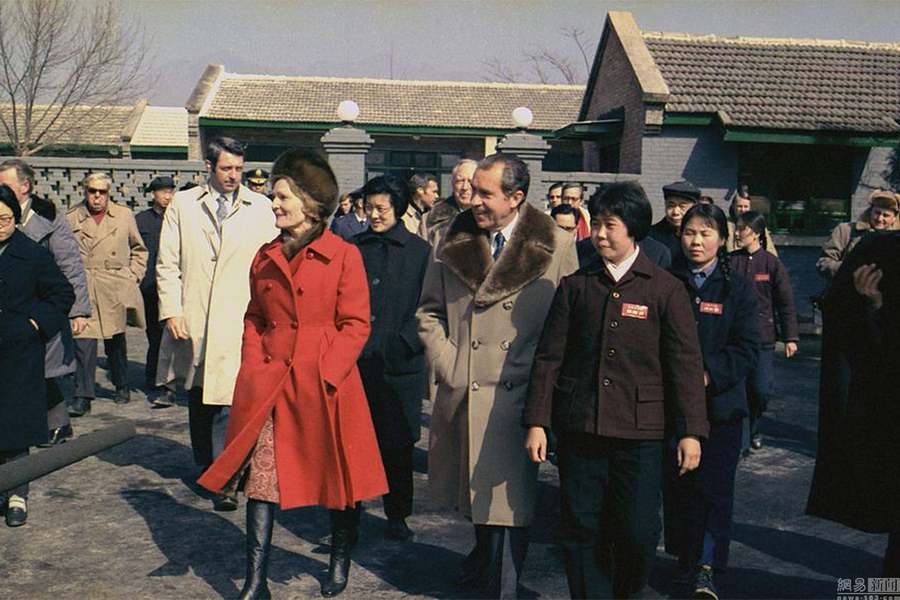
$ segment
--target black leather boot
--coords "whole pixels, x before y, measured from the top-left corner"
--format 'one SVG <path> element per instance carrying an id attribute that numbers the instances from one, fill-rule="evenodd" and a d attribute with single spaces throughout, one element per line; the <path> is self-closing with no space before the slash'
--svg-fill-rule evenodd
<path id="1" fill-rule="evenodd" d="M 331 511 L 332 532 L 331 549 L 328 577 L 321 587 L 322 597 L 333 597 L 342 593 L 348 584 L 352 550 L 357 540 L 360 514 L 359 505 L 355 508 L 342 511 Z"/>
<path id="2" fill-rule="evenodd" d="M 266 600 L 272 598 L 267 585 L 267 573 L 275 511 L 275 503 L 252 500 L 247 501 L 246 510 L 246 524 L 247 534 L 246 541 L 247 563 L 247 572 L 245 582 L 238 600 Z"/>

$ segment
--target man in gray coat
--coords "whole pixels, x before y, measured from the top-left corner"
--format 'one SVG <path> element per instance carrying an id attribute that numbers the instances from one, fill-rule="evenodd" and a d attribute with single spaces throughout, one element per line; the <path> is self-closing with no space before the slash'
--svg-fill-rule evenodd
<path id="1" fill-rule="evenodd" d="M 49 440 L 48 445 L 64 442 L 73 435 L 67 410 L 66 391 L 72 388 L 64 378 L 76 370 L 72 333 L 78 334 L 84 329 L 91 314 L 85 273 L 76 241 L 63 213 L 51 202 L 39 197 L 34 193 L 35 183 L 35 172 L 27 163 L 19 159 L 12 159 L 0 163 L 0 185 L 8 185 L 16 196 L 22 209 L 21 232 L 50 251 L 56 263 L 75 291 L 75 301 L 69 313 L 71 329 L 65 329 L 46 344 L 45 367 L 45 376 L 47 384 Z"/>

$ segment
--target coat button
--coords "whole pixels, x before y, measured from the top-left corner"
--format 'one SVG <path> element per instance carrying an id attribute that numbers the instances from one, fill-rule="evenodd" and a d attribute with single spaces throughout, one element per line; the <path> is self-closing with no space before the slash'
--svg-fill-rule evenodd
<path id="1" fill-rule="evenodd" d="M 471 346 L 473 350 L 478 349 L 480 345 L 480 341 L 477 339 L 476 339 L 472 341 Z"/>
<path id="2" fill-rule="evenodd" d="M 265 363 L 269 363 L 272 361 L 272 357 L 270 355 L 266 355 L 263 360 L 264 360 Z"/>
<path id="3" fill-rule="evenodd" d="M 273 287 L 271 283 L 266 283 L 264 287 L 265 292 L 266 291 L 270 291 L 272 288 Z M 215 260 L 214 258 L 213 260 Z"/>
<path id="4" fill-rule="evenodd" d="M 512 382 L 507 380 L 502 383 L 503 387 L 508 391 L 511 391 L 514 387 Z"/>
<path id="5" fill-rule="evenodd" d="M 314 253 L 312 250 L 308 250 L 306 254 L 307 258 L 312 258 L 314 257 Z"/>
<path id="6" fill-rule="evenodd" d="M 116 255 L 116 251 L 114 249 L 112 252 L 111 250 L 111 255 L 114 256 Z"/>
<path id="7" fill-rule="evenodd" d="M 502 305 L 503 309 L 507 310 L 511 310 L 513 307 L 514 303 L 511 301 L 504 301 Z"/>
<path id="8" fill-rule="evenodd" d="M 614 320 L 610 322 L 610 328 L 612 328 L 614 329 L 618 327 L 618 321 Z"/>
<path id="9" fill-rule="evenodd" d="M 479 385 L 477 382 L 473 382 L 471 385 L 472 392 L 473 391 L 478 391 L 480 386 Z"/>
<path id="10" fill-rule="evenodd" d="M 274 329 L 275 328 L 277 327 L 277 322 L 273 320 L 273 321 L 270 322 L 270 327 Z"/>
<path id="11" fill-rule="evenodd" d="M 702 303 L 701 302 L 700 296 L 695 298 L 695 303 L 698 304 Z"/>
<path id="12" fill-rule="evenodd" d="M 376 314 L 375 316 L 374 314 L 370 316 L 370 322 L 374 323 L 376 320 Z"/>
<path id="13" fill-rule="evenodd" d="M 617 352 L 614 348 L 610 348 L 607 353 L 607 356 L 610 357 L 615 357 L 617 353 Z"/>
<path id="14" fill-rule="evenodd" d="M 372 281 L 372 285 L 375 286 L 379 285 L 381 281 L 379 278 L 374 278 Z"/>
<path id="15" fill-rule="evenodd" d="M 606 387 L 610 386 L 612 382 L 611 381 L 609 378 L 605 378 L 602 380 L 602 384 L 605 388 Z"/>
<path id="16" fill-rule="evenodd" d="M 621 295 L 618 291 L 613 291 L 611 294 L 612 298 L 617 299 L 619 299 Z"/>
<path id="17" fill-rule="evenodd" d="M 500 348 L 505 351 L 509 350 L 510 346 L 510 344 L 507 340 L 503 340 L 500 345 Z"/>
<path id="18" fill-rule="evenodd" d="M 298 324 L 296 321 L 292 321 L 291 323 L 291 327 L 292 329 L 296 329 L 298 328 Z"/>
<path id="19" fill-rule="evenodd" d="M 286 358 L 285 360 L 284 358 L 284 363 L 286 366 L 290 366 L 292 363 L 292 359 L 290 358 Z"/>

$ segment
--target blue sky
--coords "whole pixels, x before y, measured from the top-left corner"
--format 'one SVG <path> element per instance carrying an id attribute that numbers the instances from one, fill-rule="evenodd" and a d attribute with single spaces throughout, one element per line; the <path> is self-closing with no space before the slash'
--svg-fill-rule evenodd
<path id="1" fill-rule="evenodd" d="M 484 81 L 484 62 L 496 56 L 515 69 L 525 70 L 524 53 L 543 48 L 581 62 L 576 46 L 562 35 L 562 29 L 580 27 L 594 52 L 608 10 L 631 10 L 641 30 L 704 34 L 818 38 L 895 42 L 900 41 L 900 2 L 830 1 L 721 1 L 697 0 L 627 2 L 463 0 L 448 1 L 364 0 L 351 1 L 119 0 L 127 19 L 140 19 L 152 39 L 158 80 L 148 97 L 155 105 L 183 105 L 207 63 L 224 64 L 228 72 L 266 74 L 390 78 L 401 79 L 461 80 Z"/>

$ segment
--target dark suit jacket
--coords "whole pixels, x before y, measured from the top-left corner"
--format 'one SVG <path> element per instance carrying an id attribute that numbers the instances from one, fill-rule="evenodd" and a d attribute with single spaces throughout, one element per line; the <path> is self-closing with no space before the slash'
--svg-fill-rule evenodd
<path id="1" fill-rule="evenodd" d="M 351 239 L 359 249 L 366 269 L 370 295 L 371 319 L 371 333 L 361 355 L 359 364 L 380 446 L 384 448 L 412 444 L 420 438 L 422 400 L 425 396 L 427 383 L 423 346 L 418 335 L 415 314 L 418 304 L 430 249 L 428 243 L 409 232 L 400 220 L 397 225 L 381 235 L 369 229 Z"/>
<path id="2" fill-rule="evenodd" d="M 679 438 L 687 435 L 708 436 L 700 347 L 688 297 L 679 281 L 652 263 L 646 255 L 640 253 L 631 269 L 616 284 L 600 262 L 562 279 L 553 301 L 535 354 L 523 422 L 529 426 L 552 426 L 557 433 L 584 432 L 618 438 L 651 440 L 662 439 L 667 429 Z"/>
<path id="3" fill-rule="evenodd" d="M 158 213 L 151 208 L 134 216 L 140 234 L 148 251 L 147 269 L 139 286 L 143 294 L 156 293 L 156 264 L 158 255 L 161 229 L 164 215 Z"/>
<path id="4" fill-rule="evenodd" d="M 637 243 L 642 254 L 643 252 L 650 260 L 654 264 L 665 270 L 669 269 L 671 265 L 671 255 L 667 247 L 663 244 L 649 237 Z M 579 268 L 586 268 L 592 265 L 593 261 L 601 262 L 601 257 L 594 247 L 589 238 L 576 242 L 576 249 L 578 256 L 579 264 Z"/>
<path id="5" fill-rule="evenodd" d="M 679 233 L 669 223 L 665 218 L 652 225 L 648 236 L 653 239 L 665 245 L 668 249 L 673 260 L 682 254 Z"/>
<path id="6" fill-rule="evenodd" d="M 748 415 L 745 379 L 754 369 L 757 362 L 760 343 L 756 296 L 748 281 L 736 273 L 731 273 L 728 293 L 726 297 L 726 282 L 721 262 L 698 291 L 686 259 L 681 258 L 673 266 L 672 273 L 681 280 L 690 297 L 702 349 L 704 368 L 709 375 L 710 381 L 706 391 L 710 421 L 721 422 L 731 421 Z M 703 310 L 704 306 L 714 310 L 721 308 L 721 315 Z"/>
<path id="7" fill-rule="evenodd" d="M 352 212 L 334 220 L 331 225 L 331 231 L 349 243 L 354 236 L 365 231 L 369 228 L 369 222 L 367 218 L 362 224 Z"/>

